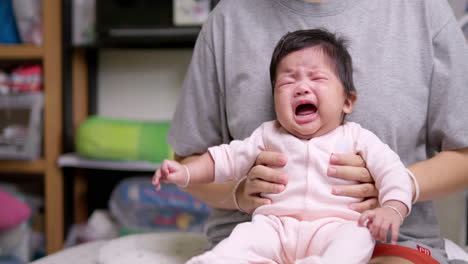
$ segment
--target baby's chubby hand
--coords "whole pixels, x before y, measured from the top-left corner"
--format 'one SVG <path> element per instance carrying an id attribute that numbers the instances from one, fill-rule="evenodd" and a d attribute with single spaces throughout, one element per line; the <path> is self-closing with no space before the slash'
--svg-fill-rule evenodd
<path id="1" fill-rule="evenodd" d="M 404 220 L 403 215 L 406 215 L 405 210 L 406 208 L 402 210 L 394 206 L 388 205 L 383 205 L 382 207 L 371 210 L 364 211 L 358 221 L 359 226 L 367 226 L 370 232 L 374 239 L 379 240 L 385 243 L 387 239 L 387 235 L 390 230 L 392 234 L 391 237 L 391 243 L 396 244 L 399 232 L 400 226 Z"/>
<path id="2" fill-rule="evenodd" d="M 179 186 L 184 185 L 188 176 L 186 175 L 186 171 L 183 166 L 183 165 L 176 161 L 170 160 L 165 159 L 157 170 L 153 176 L 152 180 L 152 184 L 156 187 L 156 191 L 161 189 L 161 181 L 168 183 L 173 183 L 179 185 Z"/>

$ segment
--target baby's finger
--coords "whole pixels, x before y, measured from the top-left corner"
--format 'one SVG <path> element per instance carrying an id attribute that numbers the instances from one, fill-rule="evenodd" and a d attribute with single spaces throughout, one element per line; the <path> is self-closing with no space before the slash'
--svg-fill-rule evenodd
<path id="1" fill-rule="evenodd" d="M 384 243 L 386 243 L 387 239 L 387 235 L 389 230 L 390 224 L 389 222 L 385 221 L 383 221 L 380 227 L 379 236 L 379 240 L 383 242 Z"/>
<path id="2" fill-rule="evenodd" d="M 370 230 L 372 235 L 375 239 L 380 240 L 380 228 L 382 224 L 382 218 L 378 217 L 375 217 L 373 221 L 371 230 Z"/>
<path id="3" fill-rule="evenodd" d="M 394 223 L 391 226 L 392 234 L 391 238 L 391 242 L 392 244 L 396 244 L 398 239 L 399 230 L 400 226 L 398 224 Z"/>
<path id="4" fill-rule="evenodd" d="M 156 171 L 153 176 L 152 179 L 152 184 L 155 185 L 156 183 L 157 171 Z"/>
<path id="5" fill-rule="evenodd" d="M 169 170 L 169 162 L 165 160 L 161 166 L 162 166 L 162 172 L 165 174 L 163 175 L 168 175 L 170 173 Z"/>
<path id="6" fill-rule="evenodd" d="M 152 184 L 154 185 L 157 185 L 161 176 L 160 175 L 160 170 L 158 169 L 153 176 L 152 180 Z"/>
<path id="7" fill-rule="evenodd" d="M 373 217 L 374 219 L 375 213 L 372 211 L 364 211 L 366 212 L 362 213 L 358 221 L 358 225 L 361 226 L 367 226 L 369 222 L 372 222 Z"/>

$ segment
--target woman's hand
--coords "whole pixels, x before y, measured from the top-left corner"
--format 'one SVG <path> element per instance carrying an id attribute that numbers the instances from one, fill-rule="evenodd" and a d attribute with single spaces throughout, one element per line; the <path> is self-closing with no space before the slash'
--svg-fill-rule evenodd
<path id="1" fill-rule="evenodd" d="M 261 196 L 260 193 L 269 194 L 281 193 L 285 188 L 288 178 L 286 173 L 273 169 L 276 167 L 283 167 L 287 161 L 287 157 L 282 153 L 264 151 L 258 155 L 255 166 L 249 172 L 245 180 L 239 184 L 235 194 L 240 209 L 248 213 L 252 213 L 259 206 L 271 203 L 269 199 Z M 360 184 L 352 185 L 336 185 L 333 189 L 333 194 L 341 196 L 347 196 L 365 199 L 361 202 L 357 203 L 351 205 L 351 209 L 360 212 L 373 209 L 378 206 L 378 192 L 374 184 L 373 179 L 365 166 L 365 162 L 360 155 L 350 153 L 346 154 L 331 154 L 328 176 L 333 177 L 360 182 Z"/>
<path id="2" fill-rule="evenodd" d="M 338 185 L 334 186 L 332 191 L 334 195 L 342 196 L 346 196 L 365 199 L 361 202 L 352 204 L 350 209 L 360 212 L 373 209 L 378 206 L 378 192 L 370 172 L 367 170 L 365 162 L 360 155 L 352 153 L 333 153 L 330 158 L 330 165 L 328 171 L 328 176 L 348 180 L 360 182 L 359 184 L 351 185 Z"/>
<path id="3" fill-rule="evenodd" d="M 242 211 L 244 211 L 250 214 L 258 207 L 266 204 L 270 204 L 271 200 L 262 197 L 261 194 L 274 194 L 282 192 L 284 190 L 287 183 L 287 174 L 275 169 L 276 168 L 285 166 L 287 159 L 285 155 L 275 152 L 264 151 L 258 155 L 255 166 L 251 169 L 243 182 L 239 184 L 235 195 L 238 205 Z"/>

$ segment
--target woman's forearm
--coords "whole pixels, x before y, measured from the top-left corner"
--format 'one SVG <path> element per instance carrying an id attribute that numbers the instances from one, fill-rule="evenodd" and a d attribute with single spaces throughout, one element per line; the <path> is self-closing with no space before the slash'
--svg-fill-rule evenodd
<path id="1" fill-rule="evenodd" d="M 216 184 L 218 183 L 202 184 L 195 184 L 183 189 L 185 191 L 189 193 L 201 201 L 212 207 L 216 208 L 225 209 L 236 209 L 233 199 L 232 191 L 235 185 L 235 182 L 226 182 L 228 183 Z M 175 154 L 174 159 L 182 163 L 185 163 L 199 156 L 197 155 L 184 157 L 176 155 Z"/>
<path id="2" fill-rule="evenodd" d="M 423 201 L 432 200 L 444 197 L 456 192 L 461 191 L 468 187 L 468 148 L 451 151 L 444 151 L 437 154 L 437 155 L 430 159 L 413 164 L 409 168 L 415 176 L 418 182 L 420 190 L 420 195 L 418 201 Z"/>

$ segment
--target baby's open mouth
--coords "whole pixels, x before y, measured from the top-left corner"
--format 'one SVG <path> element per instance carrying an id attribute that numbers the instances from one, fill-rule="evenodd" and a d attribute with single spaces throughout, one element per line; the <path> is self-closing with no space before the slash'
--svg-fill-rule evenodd
<path id="1" fill-rule="evenodd" d="M 317 107 L 313 104 L 312 104 L 306 103 L 308 104 L 301 104 L 296 107 L 295 114 L 298 116 L 304 116 L 312 114 L 316 112 L 317 111 Z"/>

